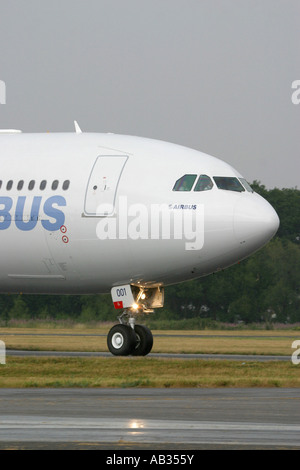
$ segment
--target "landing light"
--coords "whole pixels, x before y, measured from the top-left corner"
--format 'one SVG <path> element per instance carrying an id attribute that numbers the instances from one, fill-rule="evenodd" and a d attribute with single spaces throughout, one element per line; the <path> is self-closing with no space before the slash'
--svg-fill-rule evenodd
<path id="1" fill-rule="evenodd" d="M 139 308 L 139 305 L 135 303 L 132 305 L 132 307 L 135 311 L 136 310 Z"/>

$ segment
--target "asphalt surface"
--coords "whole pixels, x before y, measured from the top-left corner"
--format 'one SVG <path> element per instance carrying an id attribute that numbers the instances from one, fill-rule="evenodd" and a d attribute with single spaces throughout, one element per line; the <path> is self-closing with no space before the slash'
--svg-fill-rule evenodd
<path id="1" fill-rule="evenodd" d="M 203 359 L 205 360 L 209 359 L 224 360 L 235 360 L 244 362 L 249 361 L 256 361 L 260 362 L 271 361 L 291 361 L 291 356 L 280 356 L 258 355 L 244 355 L 222 354 L 186 354 L 164 353 L 150 353 L 147 357 L 159 358 L 182 359 L 186 360 L 191 359 Z M 107 352 L 92 352 L 46 351 L 9 350 L 6 350 L 6 356 L 27 357 L 37 356 L 38 357 L 98 357 L 109 358 L 113 357 L 111 353 Z"/>
<path id="2" fill-rule="evenodd" d="M 300 389 L 266 389 L 0 389 L 0 449 L 94 449 L 123 451 L 128 450 L 134 451 L 145 449 L 153 451 L 158 449 L 182 451 L 208 449 L 300 449 Z"/>

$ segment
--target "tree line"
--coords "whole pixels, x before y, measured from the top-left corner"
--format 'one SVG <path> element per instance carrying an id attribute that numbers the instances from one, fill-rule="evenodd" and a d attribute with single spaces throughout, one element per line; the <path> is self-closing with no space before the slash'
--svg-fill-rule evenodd
<path id="1" fill-rule="evenodd" d="M 234 266 L 212 275 L 166 288 L 165 297 L 165 307 L 156 311 L 151 318 L 151 322 L 159 321 L 167 325 L 186 320 L 188 325 L 205 326 L 214 322 L 239 323 L 261 323 L 270 324 L 274 322 L 287 324 L 300 322 L 300 192 L 297 188 L 277 189 L 268 189 L 258 181 L 254 181 L 251 186 L 258 193 L 268 200 L 278 213 L 280 220 L 280 227 L 274 239 L 258 252 Z M 116 312 L 112 304 L 111 297 L 107 295 L 61 295 L 57 296 L 45 295 L 0 295 L 0 323 L 7 324 L 13 319 L 41 319 L 48 320 L 71 319 L 78 322 L 105 321 L 115 322 Z"/>

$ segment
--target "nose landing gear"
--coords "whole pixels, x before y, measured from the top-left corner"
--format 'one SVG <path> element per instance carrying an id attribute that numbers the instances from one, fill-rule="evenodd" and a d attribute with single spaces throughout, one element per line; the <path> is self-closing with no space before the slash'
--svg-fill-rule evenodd
<path id="1" fill-rule="evenodd" d="M 152 313 L 153 309 L 163 307 L 164 301 L 164 289 L 162 285 L 158 284 L 149 286 L 133 285 L 127 285 L 115 286 L 111 290 L 112 299 L 116 309 L 124 309 L 122 315 L 118 318 L 120 324 L 113 326 L 109 332 L 107 338 L 107 343 L 109 351 L 114 355 L 119 356 L 125 356 L 129 355 L 136 356 L 144 356 L 150 353 L 153 345 L 153 337 L 149 328 L 143 325 L 136 324 L 136 317 L 142 314 Z"/>

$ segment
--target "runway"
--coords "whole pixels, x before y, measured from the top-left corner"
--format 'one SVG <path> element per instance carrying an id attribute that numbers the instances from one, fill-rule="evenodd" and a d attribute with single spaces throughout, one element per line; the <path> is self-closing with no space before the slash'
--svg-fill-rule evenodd
<path id="1" fill-rule="evenodd" d="M 300 449 L 300 389 L 268 389 L 0 389 L 0 449 L 16 448 L 21 449 L 94 449 L 125 450 L 158 449 L 171 450 L 228 449 Z"/>

